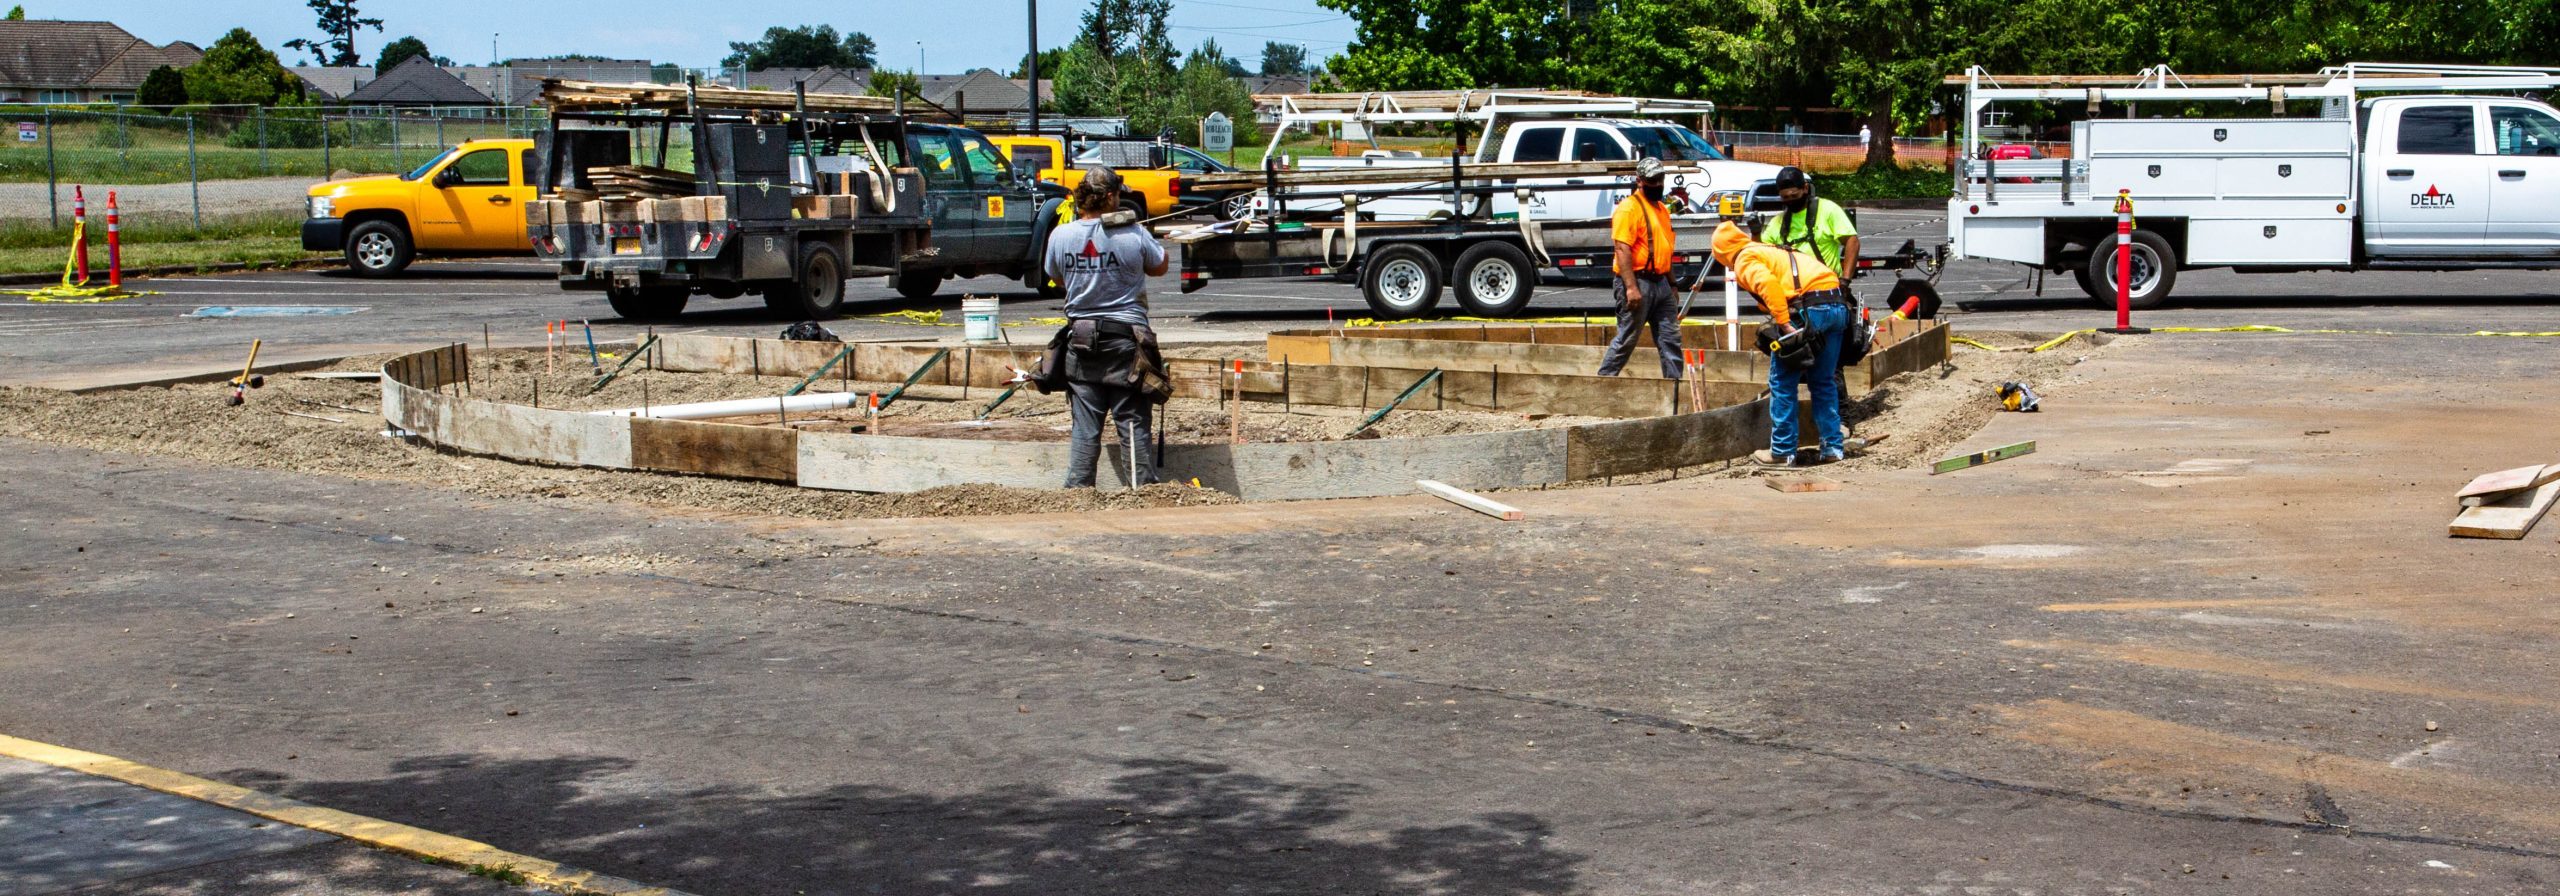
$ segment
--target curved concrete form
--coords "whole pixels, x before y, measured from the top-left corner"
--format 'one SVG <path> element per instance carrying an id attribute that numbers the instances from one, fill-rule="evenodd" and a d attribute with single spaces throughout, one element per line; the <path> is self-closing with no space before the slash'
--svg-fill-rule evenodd
<path id="1" fill-rule="evenodd" d="M 1677 468 L 1737 458 L 1766 443 L 1767 405 L 1753 382 L 1707 382 L 1695 393 L 1678 381 L 1510 371 L 1488 363 L 1483 371 L 1446 367 L 1436 388 L 1407 406 L 1633 418 L 1575 427 L 1396 439 L 1168 446 L 1161 464 L 1167 480 L 1200 482 L 1250 501 L 1409 494 L 1423 478 L 1471 489 L 1528 487 Z M 539 408 L 467 396 L 468 348 L 458 344 L 394 358 L 383 367 L 383 413 L 389 423 L 429 443 L 464 452 L 536 463 L 756 479 L 841 491 L 903 492 L 970 483 L 1050 488 L 1065 479 L 1066 444 L 804 432 L 778 427 L 632 417 Z M 802 377 L 833 362 L 861 382 L 902 381 L 941 350 L 950 351 L 920 382 L 994 389 L 1013 367 L 1029 367 L 1039 349 L 915 344 L 851 344 L 668 335 L 643 359 L 651 369 Z M 1374 407 L 1407 388 L 1429 367 L 1312 365 L 1246 361 L 1244 393 L 1249 400 Z M 1176 359 L 1169 362 L 1179 396 L 1214 399 L 1220 370 L 1232 370 L 1232 361 Z M 1127 484 L 1126 457 L 1104 450 L 1103 485 Z M 1896 347 L 1912 354 L 1927 339 Z"/>

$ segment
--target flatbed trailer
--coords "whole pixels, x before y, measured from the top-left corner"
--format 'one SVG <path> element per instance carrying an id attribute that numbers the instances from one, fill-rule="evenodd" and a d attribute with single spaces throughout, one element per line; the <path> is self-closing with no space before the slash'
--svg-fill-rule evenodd
<path id="1" fill-rule="evenodd" d="M 1451 207 L 1485 209 L 1490 194 L 1527 192 L 1530 188 L 1495 182 L 1492 178 L 1557 180 L 1582 177 L 1599 183 L 1536 186 L 1538 192 L 1612 189 L 1611 177 L 1633 174 L 1633 161 L 1482 164 L 1453 159 L 1432 178 L 1413 168 L 1373 171 L 1237 172 L 1206 184 L 1221 189 L 1257 177 L 1285 223 L 1273 226 L 1268 219 L 1250 219 L 1170 232 L 1165 239 L 1181 248 L 1180 278 L 1185 294 L 1225 280 L 1283 277 L 1326 277 L 1360 284 L 1364 300 L 1377 316 L 1402 319 L 1430 313 L 1448 286 L 1470 316 L 1509 317 L 1526 308 L 1539 283 L 1607 284 L 1612 278 L 1614 245 L 1608 218 L 1544 220 L 1522 215 L 1446 217 L 1429 222 L 1362 222 L 1357 210 L 1362 202 L 1425 194 L 1452 197 Z M 1674 282 L 1686 285 L 1715 270 L 1708 242 L 1719 219 L 1711 214 L 1674 215 Z M 1318 197 L 1339 202 L 1352 211 L 1335 222 L 1287 222 L 1287 202 Z M 1892 252 L 1861 256 L 1861 269 L 1935 268 L 1934 256 L 1908 244 Z M 1760 212 L 1770 211 L 1774 196 L 1760 190 L 1740 194 Z M 1720 272 L 1706 282 L 1721 286 Z"/>

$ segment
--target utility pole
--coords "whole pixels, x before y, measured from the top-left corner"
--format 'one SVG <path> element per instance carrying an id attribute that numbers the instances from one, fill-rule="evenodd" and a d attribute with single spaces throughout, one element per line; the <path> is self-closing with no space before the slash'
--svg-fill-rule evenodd
<path id="1" fill-rule="evenodd" d="M 1037 134 L 1039 130 L 1040 49 L 1037 27 L 1037 0 L 1026 0 L 1029 29 L 1029 52 L 1027 68 L 1028 124 L 1031 133 Z"/>
<path id="2" fill-rule="evenodd" d="M 919 79 L 923 76 L 925 68 L 924 46 L 922 39 L 915 40 L 919 60 L 916 72 Z"/>

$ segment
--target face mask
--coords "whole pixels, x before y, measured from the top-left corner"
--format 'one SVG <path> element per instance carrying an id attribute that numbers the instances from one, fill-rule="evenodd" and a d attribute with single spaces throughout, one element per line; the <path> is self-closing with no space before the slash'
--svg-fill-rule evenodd
<path id="1" fill-rule="evenodd" d="M 1791 212 L 1803 210 L 1809 203 L 1812 197 L 1811 191 L 1807 190 L 1792 199 L 1782 199 L 1787 210 Z"/>
<path id="2" fill-rule="evenodd" d="M 1665 193 L 1664 184 L 1658 182 L 1647 182 L 1641 185 L 1641 190 L 1648 200 L 1659 203 L 1663 198 Z"/>

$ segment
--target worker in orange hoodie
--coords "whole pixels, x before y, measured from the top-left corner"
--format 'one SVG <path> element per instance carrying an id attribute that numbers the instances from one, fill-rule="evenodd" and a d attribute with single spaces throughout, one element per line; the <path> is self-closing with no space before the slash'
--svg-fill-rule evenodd
<path id="1" fill-rule="evenodd" d="M 1810 385 L 1814 424 L 1820 434 L 1820 462 L 1828 463 L 1845 457 L 1847 445 L 1841 414 L 1840 359 L 1854 300 L 1827 263 L 1810 253 L 1757 242 L 1730 220 L 1717 227 L 1712 244 L 1714 257 L 1744 290 L 1752 294 L 1779 329 L 1812 340 L 1813 363 L 1808 369 L 1787 363 L 1772 355 L 1769 376 L 1771 431 L 1769 448 L 1755 453 L 1754 459 L 1765 466 L 1797 466 L 1799 385 Z"/>

